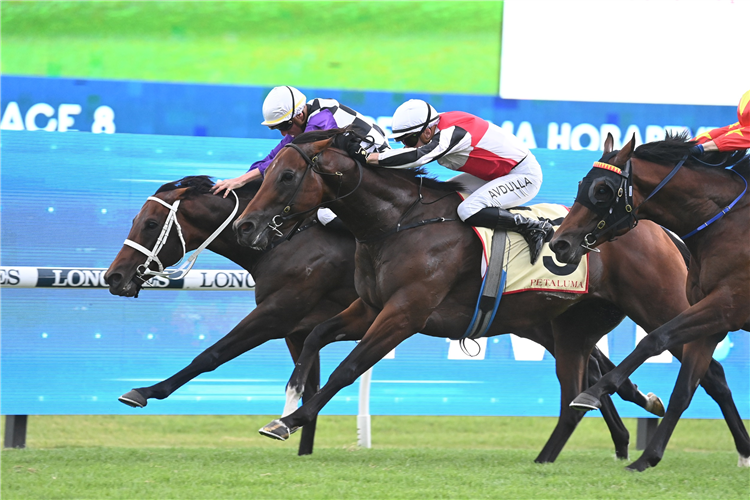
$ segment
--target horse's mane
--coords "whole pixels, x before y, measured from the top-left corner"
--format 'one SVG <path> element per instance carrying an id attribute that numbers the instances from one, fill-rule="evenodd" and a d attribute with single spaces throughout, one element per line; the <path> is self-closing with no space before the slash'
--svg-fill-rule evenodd
<path id="1" fill-rule="evenodd" d="M 305 132 L 297 136 L 293 139 L 292 143 L 297 144 L 305 144 L 330 139 L 350 130 L 347 128 L 333 128 L 335 129 L 319 130 Z"/>
<path id="2" fill-rule="evenodd" d="M 643 144 L 634 150 L 633 156 L 639 159 L 665 165 L 676 164 L 689 154 L 689 149 L 698 143 L 690 138 L 690 134 L 686 131 L 675 133 L 667 131 L 664 141 L 657 141 Z M 707 163 L 719 166 L 723 168 L 730 159 L 736 153 L 731 152 L 713 152 L 702 155 L 700 159 Z M 706 166 L 689 156 L 685 163 L 686 166 Z"/>
<path id="3" fill-rule="evenodd" d="M 452 192 L 465 191 L 465 187 L 461 183 L 454 181 L 441 181 L 433 177 L 429 177 L 427 171 L 422 167 L 407 169 L 398 169 L 382 167 L 368 166 L 369 169 L 381 175 L 395 175 L 418 185 L 420 184 L 426 188 L 441 191 Z"/>
<path id="4" fill-rule="evenodd" d="M 421 183 L 424 187 L 440 191 L 461 191 L 465 190 L 464 186 L 458 182 L 448 181 L 441 181 L 429 176 L 425 169 L 421 167 L 409 169 L 396 169 L 366 165 L 366 168 L 382 174 L 389 173 L 405 179 L 417 184 Z M 346 132 L 354 134 L 350 127 L 339 128 L 306 132 L 297 136 L 292 142 L 296 144 L 305 144 L 335 138 Z"/>
<path id="5" fill-rule="evenodd" d="M 185 195 L 186 199 L 200 195 L 208 194 L 214 185 L 214 181 L 208 176 L 202 174 L 197 176 L 188 176 L 176 181 L 171 182 L 163 185 L 156 191 L 156 194 L 183 188 L 187 188 Z M 247 184 L 235 190 L 240 197 L 251 197 L 255 195 L 260 187 L 262 179 L 258 179 L 247 183 Z"/>

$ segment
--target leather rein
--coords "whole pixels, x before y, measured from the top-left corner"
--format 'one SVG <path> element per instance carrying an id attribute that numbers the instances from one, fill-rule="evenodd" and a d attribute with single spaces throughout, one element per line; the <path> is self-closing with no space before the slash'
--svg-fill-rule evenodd
<path id="1" fill-rule="evenodd" d="M 306 163 L 307 167 L 303 175 L 281 214 L 275 215 L 267 226 L 272 230 L 280 234 L 279 228 L 287 218 L 295 217 L 312 211 L 331 203 L 342 199 L 354 193 L 361 185 L 363 178 L 363 167 L 361 163 L 342 152 L 331 149 L 332 151 L 352 159 L 358 167 L 359 177 L 357 185 L 349 192 L 341 197 L 340 192 L 343 181 L 343 173 L 339 171 L 332 173 L 322 172 L 315 168 L 320 154 L 325 150 L 319 152 L 311 158 L 297 145 L 292 142 L 283 147 L 290 147 L 298 152 Z M 290 214 L 292 206 L 306 175 L 310 170 L 319 175 L 336 175 L 339 182 L 335 199 L 319 204 L 312 208 L 301 212 Z M 406 230 L 424 226 L 429 224 L 453 221 L 458 219 L 442 217 L 422 220 L 408 225 L 403 225 L 403 221 L 414 208 L 423 201 L 422 188 L 422 177 L 420 177 L 418 197 L 401 216 L 395 227 L 380 235 L 374 237 L 355 241 L 362 243 L 369 243 L 383 239 Z M 433 204 L 444 197 L 432 202 L 422 204 Z"/>
<path id="2" fill-rule="evenodd" d="M 603 236 L 621 227 L 626 222 L 629 229 L 633 229 L 638 223 L 637 211 L 668 183 L 685 163 L 690 156 L 686 154 L 656 187 L 647 198 L 633 209 L 632 202 L 633 185 L 632 180 L 633 173 L 631 159 L 628 159 L 623 169 L 604 162 L 595 162 L 593 167 L 616 173 L 621 179 L 619 187 L 615 193 L 615 198 L 609 207 L 605 207 L 606 213 L 599 222 L 594 230 L 584 236 L 581 246 L 592 251 L 599 251 L 592 246 Z M 690 232 L 681 237 L 683 240 L 690 237 L 718 220 L 731 210 L 747 191 L 748 184 L 744 177 L 734 170 L 730 170 L 740 177 L 745 185 L 743 191 L 726 207 L 713 217 Z M 589 190 L 588 199 L 583 199 L 581 191 L 575 199 L 593 210 L 601 216 L 602 212 L 601 207 L 597 207 L 596 201 Z M 616 217 L 620 212 L 625 214 L 613 223 L 608 223 L 609 219 Z M 607 159 L 613 156 L 617 152 L 611 152 Z M 612 236 L 608 241 L 616 239 Z M 592 190 L 594 185 L 592 180 Z M 591 175 L 591 171 L 587 176 Z"/>

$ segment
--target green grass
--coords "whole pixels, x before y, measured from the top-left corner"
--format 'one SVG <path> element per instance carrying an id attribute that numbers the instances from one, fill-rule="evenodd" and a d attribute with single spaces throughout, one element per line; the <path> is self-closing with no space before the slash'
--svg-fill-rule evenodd
<path id="1" fill-rule="evenodd" d="M 357 449 L 355 417 L 323 416 L 320 420 L 315 453 L 307 457 L 296 457 L 299 433 L 283 444 L 257 435 L 257 429 L 273 417 L 265 416 L 34 416 L 29 418 L 28 449 L 2 452 L 2 495 L 3 499 L 50 498 L 121 498 L 168 499 L 279 498 L 344 499 L 355 498 L 611 498 L 615 499 L 646 498 L 747 498 L 750 491 L 750 470 L 736 468 L 737 456 L 724 422 L 709 420 L 686 420 L 679 423 L 662 464 L 641 474 L 625 471 L 623 462 L 615 461 L 605 424 L 598 418 L 585 418 L 555 464 L 538 465 L 532 462 L 554 426 L 554 418 L 471 417 L 373 417 L 373 449 Z M 635 420 L 625 420 L 635 441 Z M 632 459 L 638 454 L 631 445 Z"/>
<path id="2" fill-rule="evenodd" d="M 2 1 L 2 74 L 258 85 L 268 86 L 286 84 L 311 87 L 356 90 L 418 91 L 479 94 L 498 94 L 502 2 L 327 2 L 16 2 Z"/>

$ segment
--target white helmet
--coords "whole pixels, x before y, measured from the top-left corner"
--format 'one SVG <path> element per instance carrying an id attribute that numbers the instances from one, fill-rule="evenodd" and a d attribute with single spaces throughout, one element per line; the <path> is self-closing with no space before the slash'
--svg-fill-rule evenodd
<path id="1" fill-rule="evenodd" d="M 437 122 L 439 118 L 439 113 L 431 105 L 424 101 L 419 99 L 411 99 L 399 106 L 394 113 L 391 126 L 394 139 L 398 140 L 414 133 L 420 133 Z"/>
<path id="2" fill-rule="evenodd" d="M 280 86 L 272 89 L 267 96 L 264 101 L 262 109 L 264 120 L 261 124 L 267 126 L 272 127 L 290 120 L 295 116 L 301 113 L 306 103 L 306 97 L 298 89 L 288 86 Z"/>

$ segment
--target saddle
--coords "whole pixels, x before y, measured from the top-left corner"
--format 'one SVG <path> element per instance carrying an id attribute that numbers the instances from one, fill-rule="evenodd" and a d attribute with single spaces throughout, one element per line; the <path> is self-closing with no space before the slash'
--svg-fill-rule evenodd
<path id="1" fill-rule="evenodd" d="M 473 227 L 475 232 L 482 242 L 483 248 L 482 271 L 483 281 L 474 315 L 462 339 L 473 339 L 485 336 L 494 318 L 503 294 L 531 291 L 554 291 L 568 293 L 588 293 L 588 256 L 577 266 L 569 264 L 559 264 L 546 242 L 537 262 L 532 266 L 529 262 L 529 248 L 521 235 L 512 231 L 496 230 L 480 227 Z M 561 205 L 549 204 L 538 204 L 527 207 L 521 207 L 509 210 L 529 217 L 548 220 L 554 227 L 558 227 L 568 212 L 567 208 Z"/>

